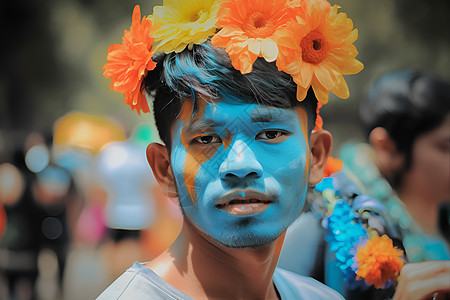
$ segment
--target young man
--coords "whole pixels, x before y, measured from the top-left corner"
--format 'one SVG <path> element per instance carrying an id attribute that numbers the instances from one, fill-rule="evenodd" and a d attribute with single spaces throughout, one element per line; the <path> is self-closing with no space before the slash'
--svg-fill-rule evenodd
<path id="1" fill-rule="evenodd" d="M 164 7 L 158 7 L 150 18 L 156 28 L 146 30 L 147 19 L 138 24 L 140 17 L 135 10 L 132 29 L 124 35 L 124 44 L 111 47 L 104 75 L 113 79 L 113 88 L 125 93 L 127 103 L 138 110 L 148 111 L 147 103 L 142 101 L 141 84 L 152 101 L 156 125 L 164 145 L 153 143 L 147 149 L 147 157 L 156 178 L 168 196 L 178 198 L 184 217 L 184 224 L 179 236 L 172 246 L 147 264 L 136 263 L 100 295 L 99 299 L 340 299 L 339 294 L 314 280 L 276 268 L 278 258 L 286 229 L 300 214 L 308 185 L 313 185 L 321 180 L 330 150 L 332 138 L 328 132 L 323 130 L 312 132 L 316 117 L 317 99 L 308 84 L 302 96 L 302 90 L 292 79 L 297 74 L 280 71 L 281 65 L 271 62 L 262 54 L 248 65 L 247 55 L 234 56 L 221 47 L 215 47 L 221 43 L 213 38 L 211 43 L 191 31 L 181 40 L 174 41 L 173 34 L 182 35 L 183 27 L 170 31 L 163 19 L 176 14 L 163 14 L 165 8 L 198 11 L 191 20 L 202 23 L 201 30 L 208 37 L 215 34 L 219 22 L 215 19 L 220 5 L 219 15 L 227 15 L 235 3 L 243 10 L 249 1 L 229 1 L 224 4 L 214 1 L 197 1 L 193 8 L 183 7 L 187 1 L 168 1 Z M 143 75 L 134 84 L 125 77 L 133 72 L 119 69 L 124 65 L 118 59 L 134 46 L 152 44 L 147 56 L 140 60 Z M 251 25 L 261 31 L 266 25 L 263 12 L 277 11 L 289 22 L 295 22 L 300 7 L 288 6 L 286 1 L 272 1 L 258 10 L 261 1 L 251 1 L 259 14 Z M 135 42 L 142 31 L 145 35 L 150 31 L 155 39 Z M 314 5 L 325 5 L 324 13 L 329 13 L 331 7 L 323 1 L 314 1 Z M 207 33 L 208 11 L 212 19 L 213 33 Z M 168 44 L 175 45 L 167 50 Z M 150 57 L 155 61 L 144 59 Z"/>

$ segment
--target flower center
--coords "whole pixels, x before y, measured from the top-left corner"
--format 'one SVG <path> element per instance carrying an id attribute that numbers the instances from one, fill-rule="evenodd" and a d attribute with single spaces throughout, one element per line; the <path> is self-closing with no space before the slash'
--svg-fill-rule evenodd
<path id="1" fill-rule="evenodd" d="M 254 24 L 255 28 L 260 28 L 265 26 L 266 24 L 266 22 L 262 16 L 257 16 L 259 17 L 254 20 Z"/>
<path id="2" fill-rule="evenodd" d="M 328 50 L 328 44 L 324 36 L 321 32 L 317 31 L 311 31 L 302 39 L 300 45 L 302 49 L 302 58 L 305 62 L 313 64 L 318 64 L 324 60 L 325 60 Z"/>
<path id="3" fill-rule="evenodd" d="M 268 20 L 264 14 L 260 12 L 253 12 L 247 20 L 243 25 L 244 30 L 250 38 L 264 38 L 268 37 L 272 35 L 274 31 L 274 24 Z"/>

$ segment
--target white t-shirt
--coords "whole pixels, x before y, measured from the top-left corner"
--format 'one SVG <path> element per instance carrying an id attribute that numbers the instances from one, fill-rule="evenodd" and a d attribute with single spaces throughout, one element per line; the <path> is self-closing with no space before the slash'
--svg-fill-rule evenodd
<path id="1" fill-rule="evenodd" d="M 127 299 L 162 299 L 193 300 L 193 298 L 176 289 L 161 278 L 150 269 L 140 263 L 137 262 L 108 287 L 96 300 Z M 291 300 L 310 299 L 319 300 L 344 299 L 339 293 L 311 278 L 299 275 L 280 268 L 276 268 L 273 278 L 274 283 L 280 295 L 282 300 Z"/>

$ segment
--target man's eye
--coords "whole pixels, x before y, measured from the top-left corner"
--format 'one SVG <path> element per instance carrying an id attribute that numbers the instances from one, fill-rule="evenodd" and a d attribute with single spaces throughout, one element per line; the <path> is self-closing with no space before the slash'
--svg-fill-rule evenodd
<path id="1" fill-rule="evenodd" d="M 280 130 L 267 130 L 259 133 L 258 134 L 255 139 L 258 140 L 263 140 L 267 142 L 281 142 L 288 138 L 289 134 L 287 132 Z"/>
<path id="2" fill-rule="evenodd" d="M 256 137 L 257 141 L 259 139 L 265 139 L 269 140 L 278 138 L 279 137 L 283 134 L 283 132 L 275 130 L 271 130 L 269 131 L 264 131 L 259 133 Z"/>
<path id="3" fill-rule="evenodd" d="M 200 136 L 195 138 L 194 141 L 194 142 L 202 144 L 220 143 L 223 141 L 217 136 L 213 135 L 207 135 L 205 136 Z"/>

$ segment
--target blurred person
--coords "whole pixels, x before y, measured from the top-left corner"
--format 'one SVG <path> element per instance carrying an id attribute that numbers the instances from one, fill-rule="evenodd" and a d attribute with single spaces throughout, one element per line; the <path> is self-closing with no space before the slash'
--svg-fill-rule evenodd
<path id="1" fill-rule="evenodd" d="M 10 163 L 2 163 L 0 166 L 0 239 L 3 234 L 6 228 L 6 214 L 4 206 L 15 203 L 20 196 L 23 192 L 23 181 L 20 172 L 17 167 Z"/>
<path id="2" fill-rule="evenodd" d="M 11 297 L 20 299 L 37 298 L 35 283 L 40 272 L 37 262 L 39 255 L 43 249 L 49 249 L 55 254 L 58 266 L 58 271 L 56 280 L 58 293 L 62 293 L 63 279 L 67 254 L 70 246 L 71 230 L 68 220 L 68 215 L 74 203 L 78 201 L 77 194 L 69 172 L 63 168 L 53 163 L 51 152 L 51 135 L 46 139 L 39 133 L 30 133 L 23 143 L 23 150 L 19 149 L 15 152 L 12 166 L 15 168 L 14 176 L 4 175 L 9 177 L 9 186 L 17 186 L 17 191 L 4 199 L 7 222 L 5 234 L 0 240 L 0 246 L 2 250 L 2 259 L 0 265 L 5 278 L 8 282 L 8 289 Z"/>
<path id="3" fill-rule="evenodd" d="M 98 177 L 99 187 L 103 189 L 106 196 L 106 201 L 104 209 L 106 232 L 106 238 L 112 240 L 111 244 L 107 243 L 110 247 L 104 248 L 107 254 L 108 266 L 112 278 L 117 278 L 132 262 L 143 259 L 143 246 L 141 242 L 141 236 L 142 230 L 151 227 L 154 222 L 157 213 L 153 191 L 156 181 L 146 161 L 145 150 L 138 142 L 131 140 L 121 142 L 111 142 L 104 146 L 96 157 L 96 173 Z"/>
<path id="4" fill-rule="evenodd" d="M 36 180 L 33 186 L 33 192 L 35 200 L 40 207 L 42 214 L 40 225 L 41 233 L 40 250 L 49 249 L 55 254 L 58 267 L 57 276 L 57 282 L 58 292 L 62 296 L 67 257 L 71 246 L 75 220 L 70 220 L 74 215 L 73 210 L 78 211 L 78 207 L 80 203 L 79 193 L 76 187 L 69 171 L 62 167 L 55 164 L 50 160 L 49 164 L 41 171 L 36 174 Z"/>
<path id="5" fill-rule="evenodd" d="M 367 100 L 362 103 L 360 108 L 362 121 L 372 150 L 365 150 L 364 145 L 356 151 L 362 155 L 367 154 L 371 160 L 367 160 L 368 166 L 376 166 L 379 172 L 393 188 L 379 191 L 371 183 L 375 182 L 375 178 L 361 177 L 361 186 L 368 186 L 367 194 L 381 193 L 377 197 L 386 206 L 406 249 L 409 262 L 416 262 L 428 260 L 450 259 L 449 249 L 450 237 L 446 223 L 439 224 L 439 210 L 446 211 L 450 198 L 450 83 L 422 72 L 403 71 L 383 76 L 369 93 Z M 349 170 L 358 175 L 361 163 L 350 159 L 353 145 L 349 145 L 342 150 L 342 157 Z"/>
<path id="6" fill-rule="evenodd" d="M 96 183 L 95 172 L 95 157 L 103 146 L 112 141 L 121 141 L 126 139 L 125 129 L 113 117 L 77 112 L 70 112 L 56 119 L 53 125 L 53 135 L 54 133 L 52 152 L 56 164 L 68 170 L 72 176 L 78 190 L 80 191 L 81 201 L 77 201 L 78 206 L 71 210 L 69 223 L 71 228 L 75 226 L 74 235 L 75 242 L 82 247 L 95 248 L 103 242 L 105 231 L 104 208 L 107 198 L 105 190 Z"/>
<path id="7" fill-rule="evenodd" d="M 143 254 L 148 259 L 152 259 L 161 253 L 171 245 L 178 235 L 181 229 L 182 223 L 182 215 L 178 208 L 177 199 L 170 199 L 164 194 L 156 180 L 152 176 L 152 180 L 147 185 L 150 190 L 151 198 L 154 203 L 153 209 L 155 210 L 153 222 L 145 229 L 141 231 L 141 241 L 143 244 Z M 157 131 L 155 126 L 149 123 L 142 123 L 137 125 L 130 140 L 144 149 L 152 142 L 160 142 Z"/>
<path id="8" fill-rule="evenodd" d="M 36 202 L 33 195 L 32 186 L 35 179 L 35 174 L 28 169 L 25 163 L 25 152 L 21 149 L 16 151 L 10 164 L 2 164 L 0 175 L 4 184 L 7 179 L 7 186 L 10 191 L 4 190 L 2 185 L 1 202 L 4 207 L 6 215 L 6 229 L 0 240 L 0 266 L 1 278 L 5 283 L 8 295 L 8 299 L 37 299 L 35 286 L 38 275 L 38 257 L 40 250 L 40 223 L 42 215 L 40 207 Z"/>
<path id="9" fill-rule="evenodd" d="M 313 132 L 318 102 L 327 103 L 329 90 L 343 97 L 348 97 L 348 89 L 341 73 L 357 73 L 364 67 L 355 57 L 353 42 L 356 38 L 351 21 L 326 1 L 309 1 L 294 3 L 283 1 L 237 1 L 164 1 L 164 6 L 155 6 L 153 15 L 141 19 L 140 8 L 135 6 L 130 31 L 125 31 L 122 45 L 112 45 L 109 49 L 104 75 L 112 79 L 111 88 L 125 94 L 125 102 L 138 112 L 150 112 L 145 95 L 153 102 L 153 112 L 160 137 L 164 144 L 152 143 L 147 148 L 147 159 L 159 184 L 168 197 L 177 198 L 183 217 L 183 226 L 177 240 L 159 256 L 147 263 L 136 262 L 97 298 L 99 299 L 342 299 L 338 293 L 310 278 L 300 276 L 276 267 L 285 231 L 301 212 L 308 185 L 317 183 L 322 177 L 332 141 L 330 133 L 323 130 Z M 249 18 L 244 30 L 252 30 L 251 38 L 238 29 L 233 36 L 236 26 L 227 26 L 228 21 L 239 19 L 238 11 Z M 327 87 L 323 86 L 314 75 L 315 65 L 325 60 L 325 49 L 340 59 L 329 65 L 325 63 L 317 67 L 325 72 L 317 75 Z M 312 26 L 322 21 L 329 30 L 326 40 L 323 32 Z M 345 41 L 345 47 L 332 43 L 336 40 Z M 283 46 L 293 46 L 292 52 Z M 262 37 L 274 34 L 273 39 Z M 338 69 L 326 69 L 332 65 Z"/>
<path id="10" fill-rule="evenodd" d="M 302 234 L 305 224 L 318 227 L 318 222 L 305 219 L 297 221 L 288 231 L 286 243 L 281 255 L 280 264 L 296 272 L 305 273 L 314 272 L 321 280 L 342 293 L 347 299 L 379 299 L 393 297 L 397 299 L 422 299 L 429 297 L 440 299 L 448 299 L 450 290 L 450 237 L 449 226 L 450 174 L 450 84 L 436 77 L 421 72 L 401 71 L 383 76 L 369 91 L 367 99 L 361 103 L 360 110 L 361 119 L 368 138 L 369 144 L 350 143 L 343 146 L 340 152 L 340 157 L 343 162 L 343 170 L 331 176 L 332 188 L 339 197 L 351 205 L 360 222 L 364 222 L 381 234 L 387 233 L 393 240 L 394 244 L 404 251 L 402 258 L 407 262 L 400 275 L 398 285 L 392 284 L 376 288 L 355 284 L 346 278 L 336 265 L 341 258 L 332 255 L 326 245 L 319 241 L 327 234 L 324 229 L 317 228 L 318 235 L 315 252 L 318 253 L 314 264 L 306 265 L 290 261 L 297 246 L 303 243 Z M 361 211 L 366 209 L 372 213 L 371 217 L 366 218 Z M 367 207 L 361 205 L 362 197 L 367 197 Z M 313 211 L 317 203 L 325 200 L 312 200 Z M 332 240 L 328 234 L 327 242 Z M 319 216 L 324 217 L 323 211 Z M 326 191 L 321 189 L 325 196 Z"/>

